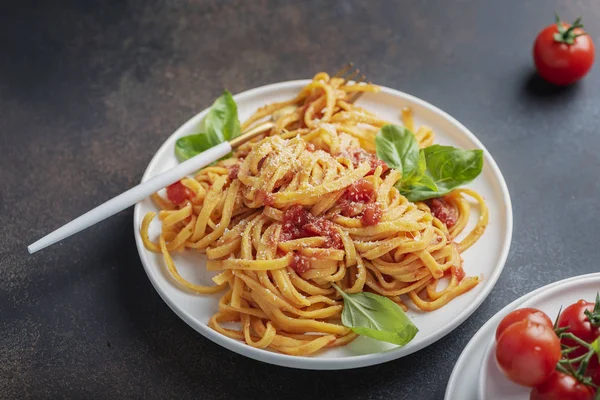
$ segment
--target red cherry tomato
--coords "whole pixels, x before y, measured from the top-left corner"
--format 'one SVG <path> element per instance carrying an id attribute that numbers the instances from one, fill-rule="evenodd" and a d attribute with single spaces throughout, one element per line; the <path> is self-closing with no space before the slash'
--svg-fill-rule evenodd
<path id="1" fill-rule="evenodd" d="M 594 308 L 594 303 L 591 303 L 584 300 L 580 300 L 577 302 L 570 305 L 562 311 L 561 315 L 559 316 L 558 323 L 559 328 L 563 328 L 568 327 L 568 332 L 589 343 L 593 342 L 596 338 L 600 336 L 600 327 L 593 327 L 589 319 L 585 314 L 586 310 L 591 312 Z M 570 358 L 575 358 L 587 352 L 587 349 L 582 346 L 580 346 L 574 341 L 567 338 L 563 338 L 562 343 L 567 346 L 572 347 L 579 346 L 579 348 L 568 354 Z"/>
<path id="2" fill-rule="evenodd" d="M 530 400 L 593 400 L 594 393 L 592 389 L 578 381 L 572 376 L 559 372 L 554 372 L 550 378 L 543 383 L 532 390 L 530 396 Z"/>
<path id="3" fill-rule="evenodd" d="M 593 373 L 592 378 L 593 383 L 599 386 L 600 386 L 600 368 L 596 368 Z"/>
<path id="4" fill-rule="evenodd" d="M 496 332 L 496 340 L 498 340 L 501 335 L 507 327 L 515 323 L 526 319 L 535 323 L 548 326 L 549 328 L 553 328 L 553 323 L 549 317 L 543 312 L 537 309 L 531 308 L 522 308 L 513 311 L 504 317 L 498 326 Z"/>
<path id="5" fill-rule="evenodd" d="M 192 197 L 192 192 L 179 181 L 171 185 L 166 188 L 167 193 L 167 197 L 171 202 L 175 204 L 179 204 L 188 199 Z"/>
<path id="6" fill-rule="evenodd" d="M 559 22 L 557 17 L 557 23 L 544 28 L 536 38 L 533 49 L 533 58 L 539 75 L 546 80 L 557 85 L 568 85 L 584 77 L 592 67 L 595 55 L 595 49 L 591 37 L 585 33 L 579 19 L 572 25 Z"/>
<path id="7" fill-rule="evenodd" d="M 561 356 L 561 348 L 559 339 L 551 328 L 545 325 L 538 324 L 527 320 L 522 320 L 507 327 L 498 340 L 496 346 L 496 358 L 499 366 L 510 380 L 523 386 L 534 387 L 544 382 L 554 371 L 557 363 Z"/>
<path id="8" fill-rule="evenodd" d="M 598 380 L 597 384 L 600 383 L 600 374 L 599 361 L 597 356 L 592 356 L 587 366 L 585 375 L 593 378 Z M 573 366 L 579 366 L 578 362 Z"/>

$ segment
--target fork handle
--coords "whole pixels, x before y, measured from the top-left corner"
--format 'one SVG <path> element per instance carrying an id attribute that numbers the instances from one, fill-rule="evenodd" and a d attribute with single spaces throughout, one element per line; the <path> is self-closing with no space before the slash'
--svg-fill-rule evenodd
<path id="1" fill-rule="evenodd" d="M 223 157 L 233 150 L 229 142 L 224 142 L 207 150 L 169 170 L 134 187 L 91 210 L 28 246 L 28 252 L 32 254 L 65 238 L 81 231 L 96 223 L 101 221 L 129 207 L 146 198 L 152 194 L 169 185 Z"/>

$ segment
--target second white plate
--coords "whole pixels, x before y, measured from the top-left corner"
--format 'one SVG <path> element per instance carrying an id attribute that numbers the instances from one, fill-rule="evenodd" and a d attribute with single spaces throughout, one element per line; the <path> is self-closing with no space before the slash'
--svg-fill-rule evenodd
<path id="1" fill-rule="evenodd" d="M 534 296 L 521 304 L 518 308 L 529 307 L 539 309 L 547 314 L 551 320 L 555 319 L 561 307 L 565 307 L 581 299 L 593 302 L 600 287 L 600 275 L 596 274 L 592 276 L 586 275 L 578 278 L 552 287 Z M 481 365 L 481 373 L 479 379 L 479 396 L 480 400 L 496 399 L 501 400 L 529 400 L 531 389 L 518 385 L 509 380 L 500 369 L 497 364 L 495 356 L 495 338 L 492 334 L 489 339 Z"/>
<path id="2" fill-rule="evenodd" d="M 509 194 L 504 180 L 494 160 L 481 143 L 469 130 L 445 112 L 422 100 L 401 92 L 383 87 L 380 93 L 367 93 L 361 98 L 358 104 L 390 121 L 400 123 L 399 114 L 403 107 L 412 108 L 417 126 L 426 125 L 432 127 L 436 135 L 436 143 L 445 144 L 467 149 L 484 149 L 484 171 L 469 187 L 479 192 L 485 199 L 489 208 L 490 222 L 482 238 L 463 255 L 466 274 L 480 276 L 482 280 L 477 287 L 436 311 L 425 313 L 412 308 L 407 313 L 420 330 L 411 343 L 402 348 L 361 337 L 345 347 L 331 349 L 312 357 L 294 357 L 252 347 L 222 335 L 206 326 L 210 318 L 217 309 L 219 295 L 201 296 L 187 292 L 176 284 L 166 271 L 161 256 L 147 251 L 144 247 L 139 232 L 142 219 L 147 212 L 157 210 L 149 199 L 136 204 L 134 215 L 134 226 L 137 248 L 148 277 L 157 291 L 174 312 L 202 335 L 226 348 L 248 357 L 273 364 L 304 369 L 347 369 L 377 364 L 408 355 L 429 345 L 450 332 L 471 315 L 490 293 L 502 270 L 508 253 L 512 234 L 512 212 Z M 244 120 L 260 107 L 266 104 L 293 98 L 310 80 L 303 80 L 274 84 L 251 90 L 234 96 L 241 120 Z M 179 137 L 195 133 L 208 110 L 204 110 L 187 122 L 165 141 L 148 166 L 143 176 L 142 182 L 178 164 L 174 152 L 174 144 Z M 174 260 L 181 274 L 190 281 L 212 285 L 211 274 L 206 271 L 204 257 L 198 253 L 187 252 L 175 255 Z M 151 238 L 155 238 L 159 231 L 159 223 L 153 223 L 150 229 Z M 470 226 L 475 224 L 475 214 Z"/>
<path id="3" fill-rule="evenodd" d="M 472 383 L 477 382 L 481 371 L 481 363 L 487 347 L 490 342 L 490 338 L 494 337 L 496 329 L 501 320 L 509 313 L 522 305 L 524 302 L 545 291 L 558 286 L 582 279 L 590 279 L 600 278 L 600 272 L 591 274 L 574 277 L 552 283 L 537 289 L 517 299 L 505 307 L 488 320 L 477 332 L 471 339 L 459 357 L 454 367 L 447 386 L 444 400 L 478 400 L 478 386 Z"/>

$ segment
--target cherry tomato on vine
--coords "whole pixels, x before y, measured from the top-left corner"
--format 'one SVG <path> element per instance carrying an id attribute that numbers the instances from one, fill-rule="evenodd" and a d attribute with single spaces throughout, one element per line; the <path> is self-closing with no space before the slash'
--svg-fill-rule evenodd
<path id="1" fill-rule="evenodd" d="M 600 372 L 598 356 L 593 356 L 590 360 L 587 367 L 585 376 L 592 376 L 594 380 L 595 379 L 594 383 L 599 384 L 600 382 Z M 573 364 L 576 366 L 580 365 L 577 363 L 578 364 Z"/>
<path id="2" fill-rule="evenodd" d="M 499 366 L 509 379 L 523 386 L 532 387 L 539 385 L 549 378 L 554 371 L 557 363 L 561 357 L 561 348 L 560 341 L 553 329 L 545 325 L 535 323 L 528 320 L 522 320 L 507 327 L 499 338 L 496 344 L 496 358 Z"/>
<path id="3" fill-rule="evenodd" d="M 546 27 L 540 32 L 535 41 L 533 49 L 533 56 L 536 68 L 540 76 L 551 83 L 558 85 L 568 85 L 580 79 L 586 75 L 593 65 L 595 56 L 595 49 L 592 39 L 583 29 L 580 17 L 571 25 L 562 22 L 557 14 L 555 24 Z"/>
<path id="4" fill-rule="evenodd" d="M 592 378 L 593 383 L 599 386 L 600 386 L 600 368 L 596 368 L 593 373 Z"/>
<path id="5" fill-rule="evenodd" d="M 539 324 L 548 326 L 549 328 L 553 328 L 553 323 L 549 317 L 543 312 L 537 309 L 533 308 L 522 308 L 513 311 L 505 316 L 498 326 L 496 332 L 496 340 L 498 340 L 502 333 L 511 325 L 517 322 L 519 322 L 525 319 Z"/>
<path id="6" fill-rule="evenodd" d="M 586 314 L 586 310 L 591 313 L 594 312 L 595 304 L 584 300 L 579 301 L 566 307 L 559 316 L 558 323 L 558 328 L 569 328 L 566 330 L 584 341 L 590 343 L 600 336 L 600 327 L 594 325 Z M 576 342 L 568 338 L 563 338 L 562 343 L 569 347 L 579 346 L 579 348 L 568 354 L 570 358 L 575 358 L 587 352 L 586 348 L 577 344 Z"/>
<path id="7" fill-rule="evenodd" d="M 580 382 L 572 376 L 559 372 L 554 372 L 546 381 L 532 390 L 530 396 L 530 400 L 593 400 L 594 394 L 592 389 Z"/>

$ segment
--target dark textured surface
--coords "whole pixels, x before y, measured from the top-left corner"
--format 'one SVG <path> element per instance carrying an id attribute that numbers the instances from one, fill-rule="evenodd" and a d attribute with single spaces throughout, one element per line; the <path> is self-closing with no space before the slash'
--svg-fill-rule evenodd
<path id="1" fill-rule="evenodd" d="M 453 365 L 469 339 L 486 320 L 510 301 L 548 282 L 598 270 L 598 204 L 600 71 L 596 68 L 584 82 L 563 90 L 552 90 L 532 76 L 530 46 L 538 30 L 550 22 L 555 6 L 568 20 L 583 13 L 592 37 L 600 43 L 600 4 L 596 1 L 497 1 L 461 0 L 360 2 L 356 1 L 70 1 L 56 2 L 4 2 L 0 14 L 0 184 L 0 398 L 246 398 L 250 394 L 264 398 L 441 399 Z M 78 215 L 138 182 L 149 160 L 166 137 L 193 114 L 207 106 L 226 86 L 234 93 L 272 82 L 308 77 L 321 70 L 333 71 L 350 59 L 359 65 L 378 83 L 411 93 L 439 106 L 467 125 L 489 149 L 503 172 L 512 195 L 515 219 L 513 241 L 505 271 L 488 299 L 465 323 L 440 341 L 411 356 L 375 367 L 340 372 L 312 372 L 275 367 L 241 357 L 208 341 L 185 324 L 163 303 L 146 277 L 134 246 L 131 209 L 32 257 L 26 253 L 26 245 Z M 473 377 L 465 377 L 465 384 L 473 385 Z"/>

